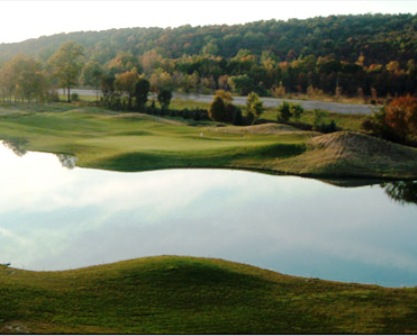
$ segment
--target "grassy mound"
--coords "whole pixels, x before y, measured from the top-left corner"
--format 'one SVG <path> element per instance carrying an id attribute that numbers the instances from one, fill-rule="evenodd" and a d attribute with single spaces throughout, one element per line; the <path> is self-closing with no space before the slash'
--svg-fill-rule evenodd
<path id="1" fill-rule="evenodd" d="M 348 284 L 288 276 L 245 265 L 212 259 L 162 256 L 125 261 L 117 263 L 61 272 L 33 272 L 0 267 L 0 288 L 2 295 L 0 302 L 0 333 L 59 333 L 188 334 L 214 334 L 347 333 L 417 333 L 417 300 L 417 289 L 392 289 L 366 285 Z"/>
<path id="2" fill-rule="evenodd" d="M 289 159 L 284 165 L 284 170 L 306 175 L 316 175 L 346 177 L 372 177 L 395 178 L 415 178 L 417 175 L 417 150 L 413 148 L 407 147 L 362 134 L 353 132 L 338 132 L 315 137 L 307 142 L 307 151 L 298 157 Z"/>

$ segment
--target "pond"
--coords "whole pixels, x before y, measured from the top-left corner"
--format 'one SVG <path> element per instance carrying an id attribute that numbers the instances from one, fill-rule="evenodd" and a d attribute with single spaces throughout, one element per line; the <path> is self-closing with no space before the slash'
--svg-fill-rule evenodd
<path id="1" fill-rule="evenodd" d="M 31 270 L 64 270 L 146 256 L 163 255 L 183 255 L 218 258 L 244 263 L 288 274 L 349 282 L 374 283 L 386 286 L 417 286 L 417 227 L 416 182 L 402 182 L 349 187 L 340 187 L 313 179 L 228 170 L 168 170 L 134 173 L 123 173 L 76 168 L 72 157 L 32 152 L 23 153 L 16 147 L 0 146 L 0 263 L 10 262 L 13 267 Z"/>

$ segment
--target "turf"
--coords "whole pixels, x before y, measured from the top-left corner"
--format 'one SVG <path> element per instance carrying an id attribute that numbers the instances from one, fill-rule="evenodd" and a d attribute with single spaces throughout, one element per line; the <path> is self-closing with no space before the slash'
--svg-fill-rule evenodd
<path id="1" fill-rule="evenodd" d="M 309 137 L 308 133 L 293 135 L 235 134 L 228 132 L 217 132 L 218 128 L 209 123 L 198 126 L 190 126 L 187 122 L 158 118 L 142 114 L 101 112 L 78 109 L 61 112 L 37 112 L 0 116 L 0 137 L 11 141 L 22 140 L 27 144 L 28 149 L 47 152 L 72 154 L 77 156 L 79 166 L 123 171 L 137 171 L 162 168 L 201 167 L 232 167 L 243 168 L 260 167 L 271 158 L 295 155 L 305 150 L 305 139 Z"/>
<path id="2" fill-rule="evenodd" d="M 162 256 L 138 259 L 68 271 L 54 272 L 33 272 L 0 267 L 0 289 L 3 297 L 0 303 L 0 331 L 4 333 L 54 333 L 167 334 L 256 334 L 379 333 L 401 334 L 417 332 L 417 289 L 392 289 L 375 286 L 332 282 L 283 275 L 249 266 L 220 260 L 185 257 Z"/>

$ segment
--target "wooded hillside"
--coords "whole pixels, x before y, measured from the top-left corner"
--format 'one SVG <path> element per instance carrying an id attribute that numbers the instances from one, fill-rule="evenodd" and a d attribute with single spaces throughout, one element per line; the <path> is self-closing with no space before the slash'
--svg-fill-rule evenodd
<path id="1" fill-rule="evenodd" d="M 20 43 L 0 45 L 0 66 L 18 54 L 25 54 L 44 64 L 64 42 L 73 41 L 84 48 L 84 69 L 99 68 L 101 72 L 111 76 L 135 70 L 150 80 L 153 90 L 169 87 L 179 91 L 188 92 L 192 91 L 207 92 L 218 89 L 226 89 L 245 95 L 252 91 L 265 95 L 279 96 L 289 92 L 299 93 L 378 97 L 401 95 L 408 93 L 416 94 L 417 80 L 417 15 L 405 14 L 397 15 L 356 15 L 320 17 L 303 20 L 293 19 L 286 21 L 269 20 L 230 26 L 222 25 L 170 28 L 141 28 L 113 29 L 97 32 L 79 32 L 32 39 Z M 88 71 L 84 71 L 80 84 L 94 86 L 94 80 L 89 78 Z"/>

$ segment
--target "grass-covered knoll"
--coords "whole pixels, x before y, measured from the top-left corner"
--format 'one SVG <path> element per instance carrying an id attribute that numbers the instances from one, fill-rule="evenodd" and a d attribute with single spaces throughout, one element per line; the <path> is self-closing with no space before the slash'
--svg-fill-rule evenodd
<path id="1" fill-rule="evenodd" d="M 0 332 L 5 333 L 49 333 L 171 334 L 275 334 L 358 333 L 397 334 L 417 332 L 417 289 L 392 289 L 369 285 L 347 284 L 288 276 L 240 264 L 220 260 L 184 257 L 173 257 L 165 256 L 130 260 L 117 263 L 61 272 L 31 272 L 0 266 L 0 289 L 2 296 L 0 303 Z"/>
<path id="2" fill-rule="evenodd" d="M 315 137 L 307 142 L 307 150 L 301 155 L 280 162 L 280 168 L 284 170 L 286 165 L 292 173 L 297 173 L 304 175 L 352 177 L 395 178 L 415 178 L 417 170 L 417 150 L 414 148 L 407 147 L 380 139 L 357 133 L 351 132 L 335 132 L 337 133 L 328 134 Z"/>

